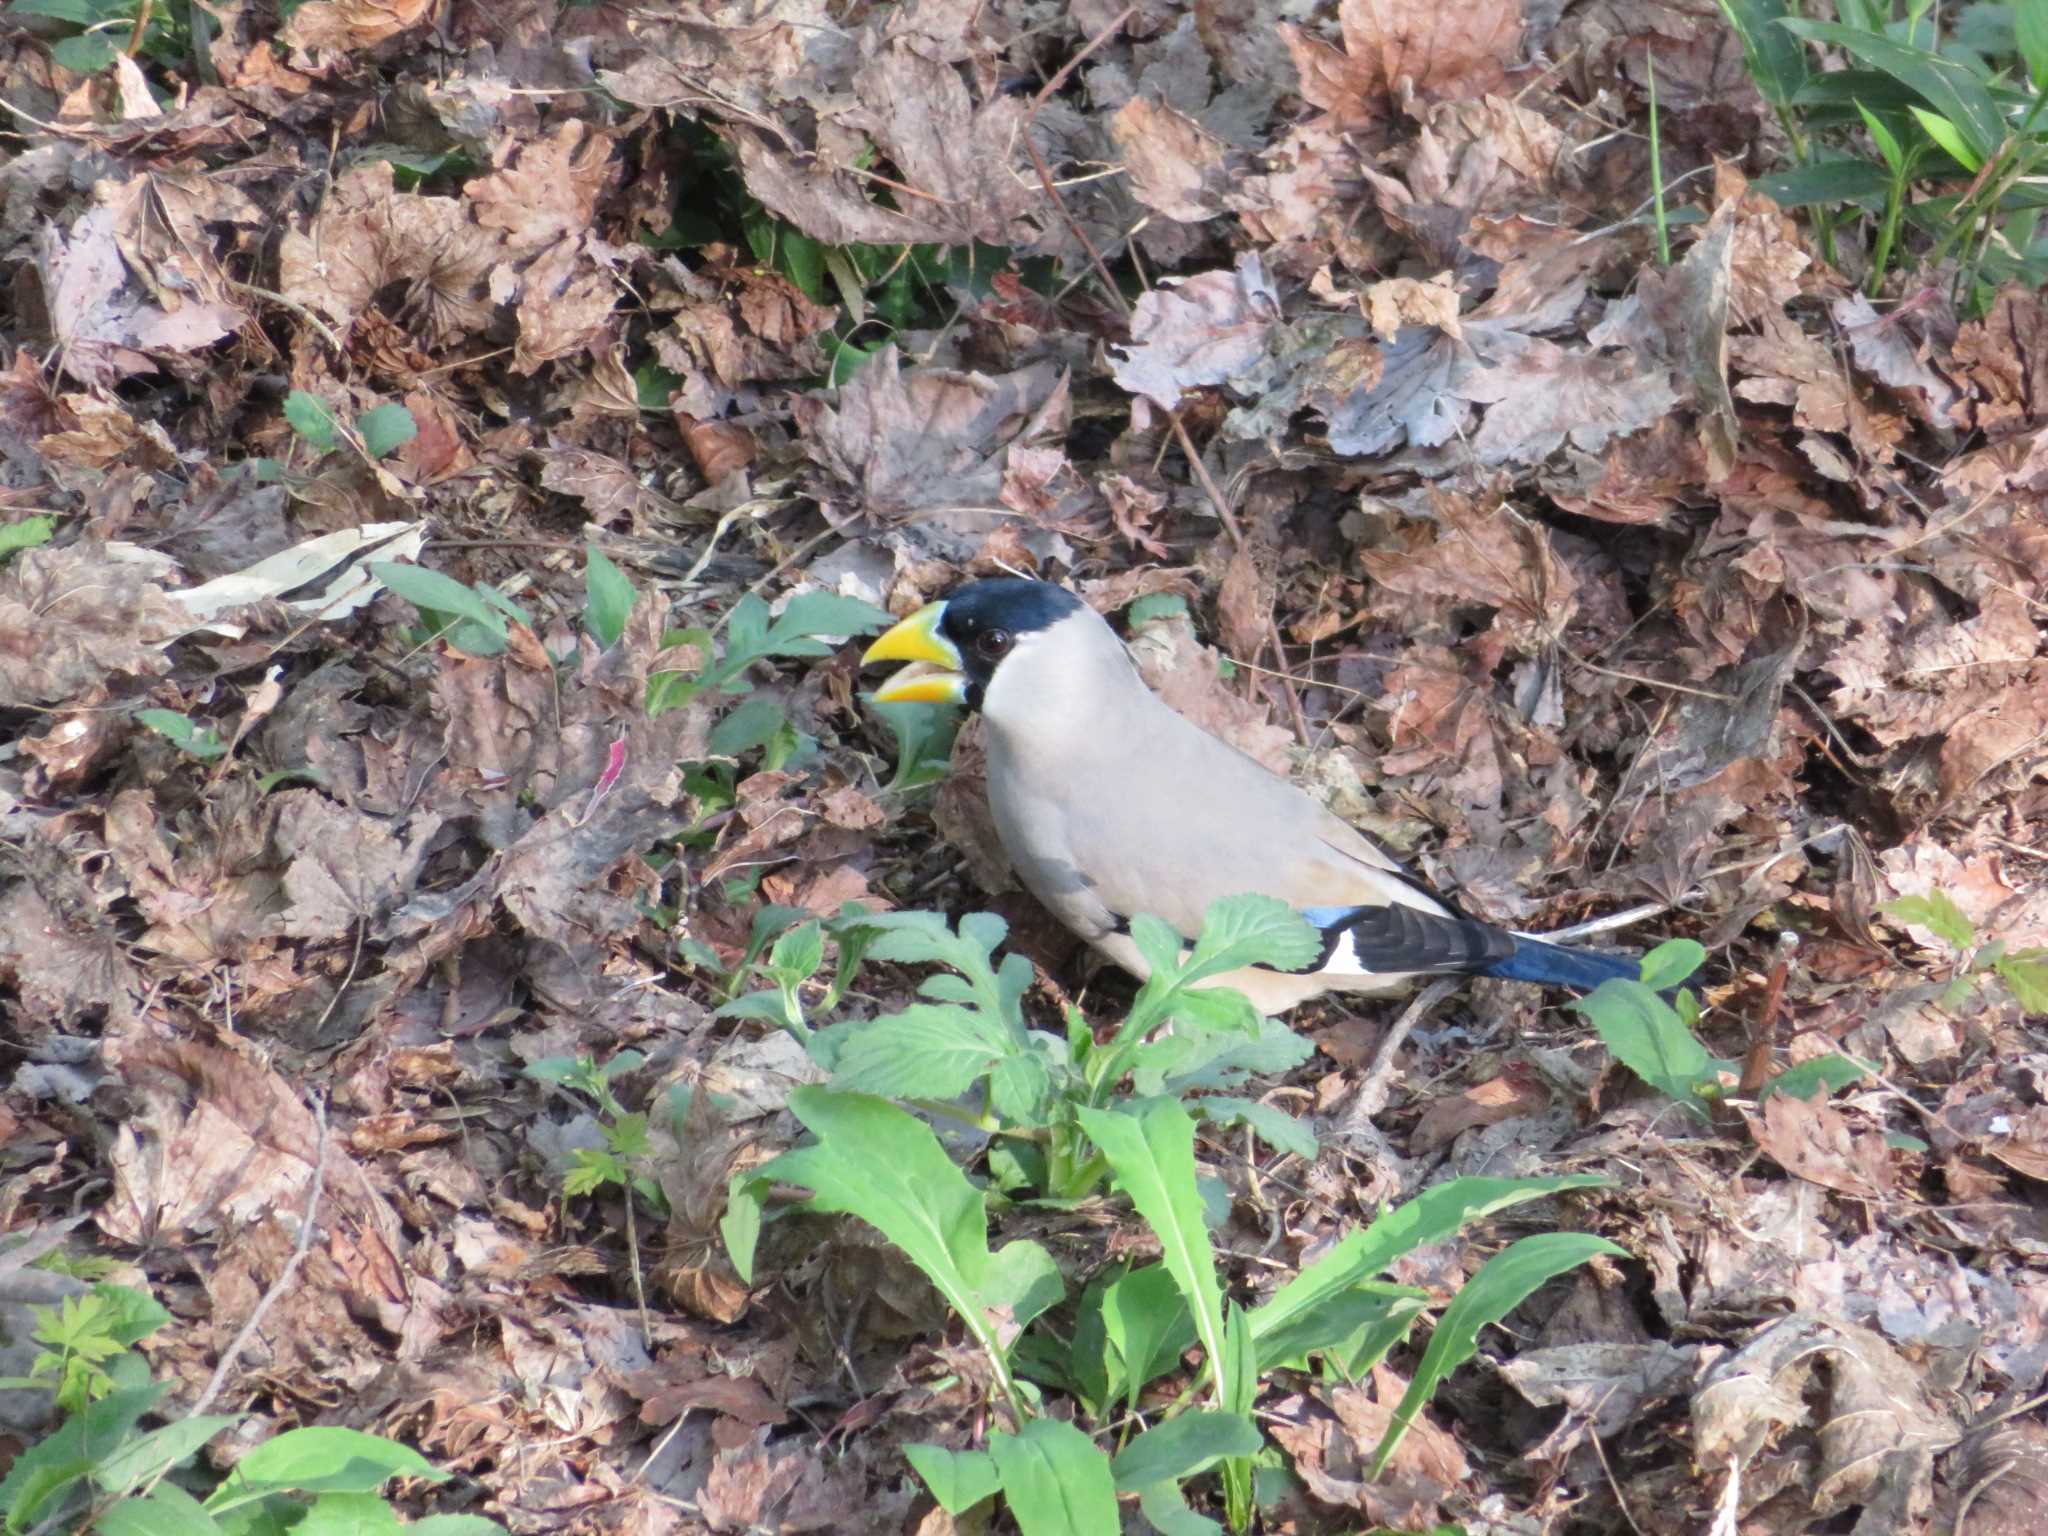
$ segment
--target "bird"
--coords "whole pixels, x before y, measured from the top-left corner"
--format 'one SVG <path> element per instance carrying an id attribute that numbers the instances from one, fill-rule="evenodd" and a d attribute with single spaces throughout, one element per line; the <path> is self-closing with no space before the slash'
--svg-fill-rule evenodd
<path id="1" fill-rule="evenodd" d="M 1142 981 L 1150 969 L 1129 931 L 1133 916 L 1149 913 L 1194 941 L 1211 902 L 1250 892 L 1286 902 L 1321 934 L 1321 955 L 1300 972 L 1244 967 L 1207 982 L 1237 989 L 1265 1014 L 1279 1014 L 1323 993 L 1397 993 L 1421 978 L 1463 974 L 1590 990 L 1611 977 L 1638 978 L 1639 966 L 1626 956 L 1549 942 L 1466 916 L 1306 791 L 1185 718 L 1148 688 L 1115 630 L 1086 603 L 1057 584 L 1021 576 L 971 580 L 897 622 L 866 648 L 862 664 L 908 662 L 872 694 L 880 702 L 948 703 L 978 710 L 984 722 L 988 802 L 998 834 L 1022 882 L 1052 914 L 1104 956 Z"/>

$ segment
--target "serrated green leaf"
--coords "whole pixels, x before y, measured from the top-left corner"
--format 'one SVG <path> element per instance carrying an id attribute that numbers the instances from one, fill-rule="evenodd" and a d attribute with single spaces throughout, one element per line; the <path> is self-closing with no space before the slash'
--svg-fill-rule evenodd
<path id="1" fill-rule="evenodd" d="M 1924 927 L 1952 948 L 1962 950 L 1972 945 L 1976 937 L 1976 926 L 1944 892 L 1936 890 L 1923 895 L 1911 895 L 1883 904 L 1879 910 L 1905 924 Z"/>
<path id="2" fill-rule="evenodd" d="M 404 404 L 393 402 L 372 408 L 357 419 L 356 428 L 370 457 L 377 459 L 384 458 L 417 436 L 418 428 L 412 413 Z"/>
<path id="3" fill-rule="evenodd" d="M 1036 1417 L 1015 1436 L 996 1431 L 989 1435 L 989 1450 L 1000 1476 L 1005 1500 L 1023 1536 L 1121 1536 L 1114 1480 L 1108 1457 L 1080 1430 L 1066 1421 Z"/>
<path id="4" fill-rule="evenodd" d="M 1375 1453 L 1371 1474 L 1377 1480 L 1401 1438 L 1443 1379 L 1475 1354 L 1477 1335 L 1485 1327 L 1500 1320 L 1553 1277 L 1602 1255 L 1628 1257 L 1619 1246 L 1590 1234 L 1556 1232 L 1526 1237 L 1490 1259 L 1459 1291 L 1438 1322 L 1415 1373 Z"/>
<path id="5" fill-rule="evenodd" d="M 948 1513 L 957 1516 L 1000 1491 L 1001 1483 L 994 1458 L 986 1452 L 968 1450 L 956 1451 L 929 1444 L 910 1442 L 903 1445 L 905 1455 L 934 1498 Z"/>
<path id="6" fill-rule="evenodd" d="M 971 1011 L 953 1005 L 917 1005 L 860 1027 L 844 1044 L 837 1059 L 834 1085 L 849 1092 L 872 1093 L 885 1097 L 948 1100 L 962 1095 L 1006 1053 L 1007 1042 L 991 1041 Z"/>

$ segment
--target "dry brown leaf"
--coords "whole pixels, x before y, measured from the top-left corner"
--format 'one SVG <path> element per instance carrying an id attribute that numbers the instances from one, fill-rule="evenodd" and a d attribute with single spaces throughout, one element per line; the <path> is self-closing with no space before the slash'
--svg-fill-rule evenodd
<path id="1" fill-rule="evenodd" d="M 1245 253 L 1232 271 L 1210 271 L 1184 279 L 1172 279 L 1140 297 L 1131 317 L 1131 341 L 1111 370 L 1119 385 L 1170 410 L 1192 389 L 1223 383 L 1254 368 L 1265 355 L 1268 334 L 1279 317 L 1279 300 L 1255 253 Z"/>

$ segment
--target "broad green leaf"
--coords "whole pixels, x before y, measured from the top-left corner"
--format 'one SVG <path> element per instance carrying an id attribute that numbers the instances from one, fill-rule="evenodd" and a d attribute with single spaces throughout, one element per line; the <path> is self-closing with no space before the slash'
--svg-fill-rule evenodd
<path id="1" fill-rule="evenodd" d="M 182 750 L 203 761 L 218 759 L 227 753 L 228 746 L 211 727 L 203 727 L 179 712 L 163 709 L 144 709 L 136 712 L 135 718 L 139 723 L 169 739 Z"/>
<path id="2" fill-rule="evenodd" d="M 1639 983 L 1653 991 L 1662 991 L 1676 986 L 1694 973 L 1704 963 L 1706 952 L 1703 946 L 1690 939 L 1679 938 L 1666 941 L 1645 954 L 1640 963 Z"/>
<path id="3" fill-rule="evenodd" d="M 1134 630 L 1157 619 L 1188 615 L 1188 607 L 1185 598 L 1175 593 L 1156 593 L 1140 597 L 1131 604 L 1126 614 L 1127 625 Z"/>
<path id="4" fill-rule="evenodd" d="M 51 45 L 50 52 L 55 62 L 76 73 L 88 75 L 94 74 L 110 65 L 122 50 L 104 33 L 94 32 L 59 39 Z"/>
<path id="5" fill-rule="evenodd" d="M 2037 1015 L 2048 1014 L 2048 950 L 2031 949 L 2003 955 L 1996 962 L 1995 969 L 2025 1013 Z"/>
<path id="6" fill-rule="evenodd" d="M 118 19 L 120 14 L 102 0 L 10 0 L 5 13 L 10 17 L 33 16 L 65 21 L 81 27 L 88 27 Z"/>
<path id="7" fill-rule="evenodd" d="M 1490 1259 L 1462 1288 L 1443 1313 L 1375 1455 L 1371 1475 L 1377 1480 L 1402 1436 L 1445 1377 L 1475 1354 L 1479 1330 L 1500 1320 L 1551 1278 L 1601 1255 L 1627 1257 L 1619 1246 L 1590 1234 L 1556 1232 L 1526 1237 Z"/>
<path id="8" fill-rule="evenodd" d="M 60 1499 L 95 1470 L 96 1460 L 84 1456 L 46 1457 L 30 1462 L 25 1454 L 11 1467 L 7 1479 L 0 1483 L 0 1517 L 4 1517 L 8 1532 L 27 1531 L 38 1525 L 42 1516 L 61 1507 Z"/>
<path id="9" fill-rule="evenodd" d="M 1251 1076 L 1278 1077 L 1307 1061 L 1314 1053 L 1314 1045 L 1279 1020 L 1261 1019 L 1255 1035 L 1173 1034 L 1142 1044 L 1134 1054 L 1132 1080 L 1137 1093 L 1144 1097 L 1162 1096 L 1182 1097 L 1192 1090 L 1234 1088 Z"/>
<path id="10" fill-rule="evenodd" d="M 1955 125 L 1946 118 L 1915 104 L 1908 109 L 1934 142 L 1967 170 L 1974 174 L 1983 166 L 1983 159 L 1965 140 Z"/>
<path id="11" fill-rule="evenodd" d="M 1787 209 L 1823 204 L 1855 203 L 1873 207 L 1883 206 L 1891 181 L 1883 167 L 1868 161 L 1836 158 L 1757 177 L 1751 183 L 1751 188 Z"/>
<path id="12" fill-rule="evenodd" d="M 1225 1364 L 1223 1299 L 1196 1179 L 1193 1151 L 1195 1124 L 1180 1104 L 1170 1099 L 1157 1099 L 1127 1112 L 1080 1107 L 1077 1111 L 1082 1127 L 1110 1164 L 1119 1183 L 1161 1243 L 1162 1261 L 1186 1300 L 1213 1374 L 1220 1374 Z"/>
<path id="13" fill-rule="evenodd" d="M 1260 1370 L 1264 1371 L 1289 1366 L 1315 1353 L 1349 1344 L 1383 1325 L 1392 1329 L 1392 1342 L 1396 1342 L 1428 1304 L 1426 1291 L 1368 1279 L 1350 1289 L 1323 1298 L 1314 1308 L 1296 1313 L 1283 1323 L 1270 1323 L 1257 1332 L 1259 1312 L 1253 1313 Z"/>
<path id="14" fill-rule="evenodd" d="M 1799 43 L 1774 23 L 1788 13 L 1784 0 L 1719 0 L 1720 8 L 1743 45 L 1746 66 L 1761 95 L 1774 107 L 1787 108 L 1808 76 L 1807 58 Z"/>
<path id="15" fill-rule="evenodd" d="M 885 610 L 857 598 L 821 590 L 800 592 L 789 600 L 769 631 L 771 639 L 820 636 L 849 637 L 875 633 L 893 623 L 892 616 Z"/>
<path id="16" fill-rule="evenodd" d="M 287 1431 L 260 1444 L 245 1455 L 206 1502 L 206 1509 L 217 1512 L 281 1490 L 315 1493 L 370 1493 L 397 1476 L 413 1477 L 442 1482 L 449 1476 L 414 1450 L 389 1439 L 340 1426 L 310 1426 Z"/>
<path id="17" fill-rule="evenodd" d="M 1132 1493 L 1161 1483 L 1178 1482 L 1203 1472 L 1225 1457 L 1253 1455 L 1263 1447 L 1263 1437 L 1252 1421 L 1239 1413 L 1189 1409 L 1136 1436 L 1112 1460 L 1112 1471 L 1118 1491 Z"/>
<path id="18" fill-rule="evenodd" d="M 752 694 L 720 719 L 710 732 L 707 743 L 710 753 L 724 757 L 734 757 L 767 744 L 787 720 L 781 699 L 762 694 Z"/>
<path id="19" fill-rule="evenodd" d="M 1183 983 L 1203 979 L 1246 966 L 1265 965 L 1284 971 L 1296 970 L 1313 962 L 1321 951 L 1322 937 L 1299 913 L 1271 896 L 1244 895 L 1220 899 L 1205 911 L 1202 933 L 1195 945 Z"/>
<path id="20" fill-rule="evenodd" d="M 996 1464 L 1007 1504 L 1023 1536 L 1120 1536 L 1121 1525 L 1109 1459 L 1083 1432 L 1070 1423 L 1050 1418 L 1035 1418 L 1014 1436 L 997 1431 L 989 1435 L 989 1451 Z"/>
<path id="21" fill-rule="evenodd" d="M 239 1421 L 239 1415 L 207 1415 L 173 1422 L 136 1439 L 126 1441 L 103 1460 L 94 1474 L 94 1481 L 106 1493 L 120 1497 L 188 1459 L 218 1433 Z"/>
<path id="22" fill-rule="evenodd" d="M 1324 1307 L 1385 1270 L 1396 1259 L 1419 1248 L 1449 1239 L 1468 1223 L 1514 1205 L 1569 1190 L 1604 1186 L 1609 1181 L 1598 1175 L 1563 1175 L 1528 1179 L 1465 1177 L 1443 1183 L 1377 1217 L 1368 1227 L 1345 1238 L 1251 1313 L 1251 1331 L 1260 1348 L 1262 1361 L 1270 1362 L 1269 1341 L 1290 1337 Z"/>
<path id="23" fill-rule="evenodd" d="M 417 436 L 418 430 L 414 417 L 405 405 L 393 402 L 372 408 L 357 419 L 356 428 L 363 441 L 365 450 L 372 459 L 379 459 L 386 457 Z"/>
<path id="24" fill-rule="evenodd" d="M 1161 1484 L 1141 1490 L 1139 1496 L 1139 1508 L 1146 1522 L 1162 1536 L 1224 1536 L 1224 1528 L 1219 1522 L 1189 1510 L 1180 1488 L 1170 1484 Z"/>
<path id="25" fill-rule="evenodd" d="M 283 414 L 294 432 L 311 448 L 322 453 L 332 450 L 339 440 L 338 422 L 331 409 L 320 396 L 295 388 L 288 394 L 283 407 Z"/>
<path id="26" fill-rule="evenodd" d="M 1271 1105 L 1252 1099 L 1219 1095 L 1203 1097 L 1192 1101 L 1193 1106 L 1207 1121 L 1220 1126 L 1243 1124 L 1249 1126 L 1260 1139 L 1275 1149 L 1313 1162 L 1318 1152 L 1318 1142 L 1312 1129 L 1302 1121 Z"/>
<path id="27" fill-rule="evenodd" d="M 56 519 L 47 515 L 37 514 L 19 519 L 0 527 L 0 562 L 19 550 L 35 547 L 48 543 L 55 533 Z"/>
<path id="28" fill-rule="evenodd" d="M 734 1174 L 729 1181 L 727 1206 L 718 1226 L 735 1271 L 744 1285 L 753 1286 L 753 1264 L 761 1228 L 768 1181 L 745 1174 Z"/>
<path id="29" fill-rule="evenodd" d="M 1104 1338 L 1120 1364 L 1123 1378 L 1121 1388 L 1134 1412 L 1142 1389 L 1174 1368 L 1196 1335 L 1192 1314 L 1176 1280 L 1164 1265 L 1155 1264 L 1136 1269 L 1105 1287 L 1100 1295 L 1100 1320 Z"/>
<path id="30" fill-rule="evenodd" d="M 1587 995 L 1566 1005 L 1586 1015 L 1611 1053 L 1655 1089 L 1680 1102 L 1704 1119 L 1711 1115 L 1699 1089 L 1712 1082 L 1719 1063 L 1695 1037 L 1668 1003 L 1641 982 L 1612 978 Z"/>
<path id="31" fill-rule="evenodd" d="M 121 1388 L 66 1418 L 58 1427 L 18 1454 L 0 1481 L 0 1518 L 11 1529 L 25 1529 L 34 1522 L 45 1503 L 58 1491 L 88 1474 L 97 1464 L 96 1448 L 118 1445 L 131 1437 L 141 1416 L 152 1409 L 168 1389 L 168 1382 L 149 1382 L 143 1385 Z"/>
<path id="32" fill-rule="evenodd" d="M 1000 1370 L 1006 1372 L 995 1312 L 1008 1308 L 1007 1324 L 1019 1330 L 1062 1297 L 1063 1287 L 1053 1259 L 1035 1243 L 1019 1240 L 995 1255 L 988 1249 L 985 1199 L 951 1160 L 929 1127 L 908 1113 L 876 1098 L 806 1085 L 791 1095 L 789 1108 L 819 1140 L 786 1153 L 756 1171 L 756 1177 L 787 1180 L 813 1190 L 813 1207 L 856 1215 L 881 1231 L 929 1277 Z"/>
<path id="33" fill-rule="evenodd" d="M 1920 95 L 1924 101 L 1948 120 L 1982 163 L 1997 150 L 2005 135 L 2004 120 L 1984 83 L 1968 64 L 1896 41 L 1888 36 L 1837 23 L 1787 18 L 1775 23 L 1800 37 L 1841 47 L 1867 66 L 1889 75 Z"/>
<path id="34" fill-rule="evenodd" d="M 145 1498 L 124 1498 L 103 1513 L 92 1528 L 99 1536 L 221 1536 L 221 1528 L 192 1495 L 174 1484 L 164 1483 Z"/>
<path id="35" fill-rule="evenodd" d="M 504 619 L 475 589 L 440 572 L 416 565 L 380 561 L 368 563 L 369 572 L 391 591 L 421 610 L 467 619 L 502 636 L 505 632 Z"/>
<path id="36" fill-rule="evenodd" d="M 1764 1085 L 1757 1096 L 1760 1102 L 1779 1092 L 1803 1100 L 1810 1100 L 1818 1094 L 1824 1097 L 1849 1086 L 1868 1074 L 1870 1069 L 1864 1064 L 1841 1054 L 1829 1054 L 1800 1063 L 1779 1074 Z"/>
<path id="37" fill-rule="evenodd" d="M 767 968 L 779 978 L 794 981 L 806 979 L 816 972 L 824 957 L 824 944 L 822 926 L 817 921 L 808 921 L 788 930 L 777 938 L 772 947 Z"/>
<path id="38" fill-rule="evenodd" d="M 834 1086 L 844 1090 L 893 1098 L 951 1099 L 965 1093 L 1006 1051 L 1006 1043 L 991 1042 L 969 1010 L 954 1006 L 918 1004 L 895 1015 L 865 1023 L 849 1036 L 835 1060 Z"/>
<path id="39" fill-rule="evenodd" d="M 587 548 L 585 625 L 600 647 L 606 650 L 619 642 L 636 597 L 631 581 L 594 544 Z"/>
<path id="40" fill-rule="evenodd" d="M 318 1497 L 304 1516 L 292 1529 L 292 1536 L 399 1536 L 404 1529 L 395 1510 L 381 1497 L 373 1493 L 330 1493 Z"/>
<path id="41" fill-rule="evenodd" d="M 986 1452 L 950 1450 L 936 1445 L 915 1442 L 903 1445 L 904 1453 L 932 1495 L 949 1514 L 958 1515 L 999 1491 L 1001 1484 L 994 1458 Z"/>
<path id="42" fill-rule="evenodd" d="M 1959 950 L 1972 946 L 1976 938 L 1976 926 L 1944 892 L 1936 890 L 1923 895 L 1910 895 L 1882 905 L 1880 911 L 1906 924 L 1927 928 L 1952 948 Z"/>
<path id="43" fill-rule="evenodd" d="M 2048 91 L 2048 6 L 2041 5 L 2040 0 L 2016 0 L 2013 9 L 2015 44 L 2027 67 L 2029 77 L 2036 91 Z"/>

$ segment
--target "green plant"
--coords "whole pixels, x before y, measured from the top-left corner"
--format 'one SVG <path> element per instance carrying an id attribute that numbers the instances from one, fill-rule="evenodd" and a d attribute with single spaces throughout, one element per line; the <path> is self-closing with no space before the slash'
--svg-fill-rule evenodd
<path id="1" fill-rule="evenodd" d="M 648 1169 L 654 1151 L 648 1114 L 626 1110 L 611 1090 L 612 1080 L 645 1064 L 643 1054 L 626 1049 L 601 1065 L 590 1058 L 553 1057 L 534 1061 L 525 1068 L 525 1076 L 586 1095 L 595 1105 L 603 1146 L 573 1148 L 562 1185 L 564 1200 L 594 1194 L 609 1186 L 640 1195 L 658 1214 L 667 1214 L 667 1199 Z"/>
<path id="2" fill-rule="evenodd" d="M 124 51 L 143 55 L 161 64 L 176 65 L 189 61 L 193 45 L 189 14 L 195 7 L 172 5 L 160 0 L 12 0 L 7 9 L 8 18 L 43 17 L 79 29 L 56 39 L 51 45 L 51 56 L 58 64 L 79 74 L 93 74 L 107 67 Z"/>
<path id="3" fill-rule="evenodd" d="M 469 586 L 439 572 L 424 567 L 396 562 L 370 562 L 366 568 L 387 588 L 419 609 L 425 623 L 423 630 L 408 638 L 416 646 L 443 637 L 452 647 L 478 657 L 502 654 L 510 644 L 509 619 L 530 627 L 531 621 L 525 610 L 486 583 Z"/>
<path id="4" fill-rule="evenodd" d="M 1825 257 L 1838 261 L 1837 234 L 1863 221 L 1871 225 L 1865 285 L 1874 290 L 1893 267 L 1906 261 L 1934 267 L 1956 256 L 1958 288 L 1979 308 L 2000 282 L 2048 282 L 2048 248 L 2039 226 L 2040 209 L 2048 204 L 2039 173 L 2048 162 L 2048 23 L 2032 0 L 2003 12 L 1991 7 L 1938 8 L 1914 2 L 1901 20 L 1873 0 L 1836 0 L 1834 21 L 1795 15 L 1787 0 L 1717 0 L 1742 44 L 1747 70 L 1785 129 L 1796 166 L 1755 183 L 1779 203 L 1808 210 Z M 1823 70 L 1810 58 L 1807 46 L 1839 50 L 1848 67 Z"/>
<path id="5" fill-rule="evenodd" d="M 1697 995 L 1678 986 L 1704 962 L 1705 950 L 1693 940 L 1678 939 L 1656 947 L 1642 959 L 1640 980 L 1614 978 L 1569 1005 L 1587 1017 L 1611 1053 L 1646 1083 L 1685 1106 L 1702 1119 L 1711 1119 L 1711 1101 L 1723 1096 L 1722 1074 L 1739 1072 L 1739 1063 L 1712 1055 L 1694 1033 L 1701 1011 Z M 1807 1097 L 1820 1090 L 1835 1091 L 1865 1076 L 1870 1068 L 1850 1057 L 1830 1054 L 1801 1063 L 1770 1079 L 1760 1090 L 1760 1098 L 1780 1091 Z"/>
<path id="6" fill-rule="evenodd" d="M 368 410 L 356 419 L 353 428 L 345 427 L 322 398 L 305 390 L 293 389 L 285 399 L 283 410 L 287 422 L 300 439 L 317 454 L 327 453 L 348 442 L 371 460 L 384 458 L 417 436 L 417 425 L 409 409 L 400 403 L 387 403 Z"/>
<path id="7" fill-rule="evenodd" d="M 5 563 L 15 552 L 49 543 L 54 534 L 57 520 L 48 515 L 34 514 L 0 526 L 0 563 Z"/>
<path id="8" fill-rule="evenodd" d="M 200 725 L 183 713 L 166 709 L 152 708 L 137 711 L 135 717 L 138 722 L 168 739 L 188 754 L 203 761 L 218 759 L 227 753 L 228 745 L 213 727 Z"/>
<path id="9" fill-rule="evenodd" d="M 326 1425 L 289 1430 L 251 1449 L 224 1478 L 212 1478 L 190 1465 L 205 1443 L 242 1420 L 241 1414 L 195 1414 L 146 1429 L 143 1424 L 169 1388 L 154 1380 L 133 1346 L 169 1318 L 146 1292 L 104 1284 L 56 1308 L 32 1307 L 37 1339 L 47 1345 L 28 1378 L 0 1378 L 0 1388 L 49 1390 L 66 1416 L 56 1429 L 18 1455 L 0 1482 L 0 1529 L 12 1536 L 88 1530 L 102 1536 L 270 1536 L 284 1532 L 408 1532 L 415 1536 L 503 1536 L 501 1526 L 480 1516 L 449 1514 L 403 1524 L 379 1491 L 395 1477 L 441 1482 L 448 1476 L 408 1447 L 359 1431 Z"/>
<path id="10" fill-rule="evenodd" d="M 1925 928 L 1951 950 L 1952 976 L 1941 1002 L 1948 1008 L 1960 1007 L 1971 994 L 1994 979 L 2003 985 L 2024 1013 L 2048 1015 L 2048 946 L 2009 951 L 2002 940 L 1980 942 L 1976 926 L 1946 894 L 1936 890 L 1926 895 L 1905 897 L 1883 905 L 1880 910 L 1902 923 Z"/>
<path id="11" fill-rule="evenodd" d="M 986 1451 L 912 1445 L 906 1452 L 935 1498 L 955 1515 L 1000 1493 L 1024 1531 L 1117 1531 L 1119 1494 L 1134 1496 L 1147 1520 L 1163 1532 L 1217 1530 L 1187 1507 L 1186 1483 L 1219 1468 L 1227 1517 L 1235 1530 L 1250 1524 L 1255 1461 L 1273 1459 L 1251 1414 L 1266 1375 L 1321 1359 L 1345 1373 L 1369 1368 L 1404 1339 L 1426 1307 L 1427 1294 L 1378 1279 L 1387 1266 L 1421 1245 L 1450 1239 L 1469 1221 L 1520 1201 L 1604 1182 L 1596 1177 L 1455 1180 L 1380 1216 L 1255 1309 L 1230 1299 L 1211 1243 L 1194 1154 L 1195 1120 L 1169 1097 L 1077 1110 L 1082 1132 L 1160 1242 L 1162 1261 L 1089 1287 L 1065 1341 L 1047 1327 L 1066 1290 L 1049 1253 L 1030 1240 L 989 1247 L 987 1201 L 923 1121 L 878 1097 L 812 1086 L 793 1094 L 790 1107 L 816 1139 L 734 1181 L 725 1232 L 735 1266 L 750 1284 L 769 1183 L 783 1179 L 812 1191 L 812 1209 L 853 1214 L 877 1228 L 931 1279 L 987 1361 L 992 1382 L 1016 1428 L 991 1432 Z M 1590 1235 L 1553 1233 L 1521 1240 L 1485 1263 L 1447 1308 L 1380 1448 L 1381 1466 L 1442 1378 L 1473 1354 L 1479 1329 L 1503 1316 L 1552 1275 L 1616 1247 Z M 1202 1368 L 1150 1427 L 1112 1447 L 1098 1443 L 1127 1428 L 1120 1413 L 1149 1383 L 1175 1372 L 1191 1342 L 1202 1348 Z M 1045 1413 L 1044 1389 L 1069 1389 L 1097 1425 L 1093 1433 Z"/>

